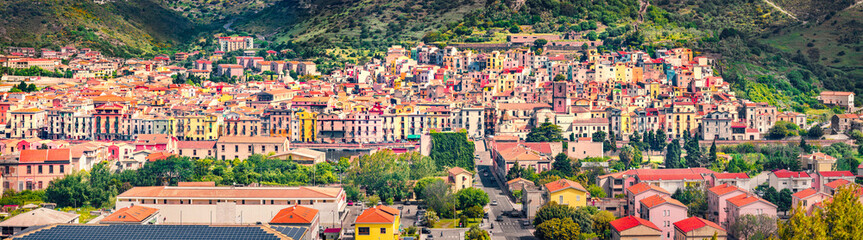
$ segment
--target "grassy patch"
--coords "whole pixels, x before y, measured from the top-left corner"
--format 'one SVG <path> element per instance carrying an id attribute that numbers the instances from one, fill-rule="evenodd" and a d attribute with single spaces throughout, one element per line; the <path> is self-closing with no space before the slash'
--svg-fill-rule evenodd
<path id="1" fill-rule="evenodd" d="M 442 219 L 440 220 L 434 224 L 433 228 L 459 228 L 459 219 Z M 467 225 L 462 228 L 469 228 L 472 226 L 478 225 L 482 220 L 481 218 L 470 218 L 469 217 Z"/>

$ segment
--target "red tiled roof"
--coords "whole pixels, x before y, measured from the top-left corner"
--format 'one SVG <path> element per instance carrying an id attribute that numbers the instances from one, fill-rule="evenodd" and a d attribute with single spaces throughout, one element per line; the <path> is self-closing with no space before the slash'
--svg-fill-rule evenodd
<path id="1" fill-rule="evenodd" d="M 854 177 L 855 175 L 849 171 L 825 171 L 823 172 L 818 172 L 818 174 L 824 177 Z"/>
<path id="2" fill-rule="evenodd" d="M 727 199 L 728 202 L 735 206 L 740 207 L 748 205 L 755 202 L 761 201 L 769 204 L 775 206 L 775 205 L 754 195 L 755 194 L 740 194 L 740 195 Z"/>
<path id="3" fill-rule="evenodd" d="M 67 149 L 56 149 L 26 150 L 22 150 L 19 157 L 19 163 L 39 163 L 49 161 L 70 161 L 71 155 L 70 149 L 66 148 Z"/>
<path id="4" fill-rule="evenodd" d="M 750 177 L 745 173 L 718 173 L 713 176 L 717 179 L 749 179 Z"/>
<path id="5" fill-rule="evenodd" d="M 824 185 L 832 189 L 836 189 L 842 186 L 849 184 L 850 182 L 844 179 L 838 179 Z"/>
<path id="6" fill-rule="evenodd" d="M 315 218 L 318 214 L 319 210 L 307 207 L 297 205 L 295 206 L 289 207 L 281 210 L 274 216 L 270 222 L 271 224 L 275 223 L 280 224 L 311 224 Z"/>
<path id="7" fill-rule="evenodd" d="M 149 163 L 150 162 L 167 159 L 167 158 L 172 156 L 175 155 L 170 153 L 164 152 L 155 152 L 157 153 L 152 153 L 147 156 L 146 159 Z"/>
<path id="8" fill-rule="evenodd" d="M 657 194 L 643 199 L 640 201 L 645 207 L 650 208 L 666 203 L 677 205 L 686 208 L 686 205 L 683 204 L 677 200 L 674 199 L 669 196 L 662 196 Z"/>
<path id="9" fill-rule="evenodd" d="M 141 222 L 145 220 L 149 217 L 159 211 L 155 208 L 146 207 L 138 205 L 122 208 L 118 210 L 110 215 L 102 219 L 101 222 Z"/>
<path id="10" fill-rule="evenodd" d="M 737 190 L 741 190 L 739 188 L 733 185 L 726 184 L 722 184 L 709 189 L 708 190 L 720 196 L 724 195 Z"/>
<path id="11" fill-rule="evenodd" d="M 639 183 L 631 186 L 627 188 L 627 191 L 631 192 L 636 195 L 649 190 L 651 189 L 667 194 L 671 194 L 664 189 L 660 187 L 651 185 L 644 182 Z"/>
<path id="12" fill-rule="evenodd" d="M 357 218 L 355 222 L 358 224 L 363 223 L 394 223 L 396 215 L 398 215 L 397 210 L 381 205 L 379 205 L 374 207 L 364 210 Z"/>
<path id="13" fill-rule="evenodd" d="M 343 190 L 339 188 L 307 187 L 177 187 L 155 186 L 153 187 L 135 187 L 117 196 L 119 198 L 157 198 L 161 199 L 165 198 L 169 199 L 184 198 L 214 198 L 259 199 L 263 198 L 270 199 L 294 199 L 298 198 L 313 199 L 330 199 L 335 198 L 340 195 Z"/>
<path id="14" fill-rule="evenodd" d="M 792 194 L 792 196 L 802 199 L 804 199 L 811 196 L 816 194 L 817 192 L 817 191 L 811 188 L 809 188 L 796 193 Z"/>
<path id="15" fill-rule="evenodd" d="M 177 144 L 177 148 L 182 149 L 214 149 L 216 142 L 214 141 L 179 141 Z"/>
<path id="16" fill-rule="evenodd" d="M 545 184 L 546 189 L 551 193 L 555 192 L 569 188 L 572 188 L 580 191 L 587 192 L 583 186 L 580 183 L 576 182 L 566 179 L 560 179 L 560 180 L 552 182 Z"/>
<path id="17" fill-rule="evenodd" d="M 674 223 L 674 226 L 680 230 L 685 233 L 707 226 L 709 226 L 720 230 L 725 231 L 722 227 L 713 222 L 697 217 L 691 217 Z"/>
<path id="18" fill-rule="evenodd" d="M 778 170 L 773 172 L 776 177 L 781 178 L 807 178 L 811 177 L 805 172 L 793 172 L 788 170 L 782 169 L 783 170 Z"/>
<path id="19" fill-rule="evenodd" d="M 654 229 L 658 231 L 663 231 L 651 222 L 641 218 L 633 216 L 628 216 L 610 222 L 610 224 L 617 232 L 621 232 L 637 226 L 642 225 Z"/>

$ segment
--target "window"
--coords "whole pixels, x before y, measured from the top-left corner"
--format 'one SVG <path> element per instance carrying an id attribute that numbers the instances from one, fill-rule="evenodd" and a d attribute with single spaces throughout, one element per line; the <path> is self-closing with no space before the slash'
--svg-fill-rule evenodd
<path id="1" fill-rule="evenodd" d="M 357 231 L 357 234 L 360 235 L 370 235 L 370 228 L 368 227 L 359 227 Z"/>
<path id="2" fill-rule="evenodd" d="M 380 233 L 382 234 L 386 234 L 386 228 L 380 228 Z"/>
<path id="3" fill-rule="evenodd" d="M 559 201 L 558 201 L 561 205 L 563 202 L 563 196 L 559 196 Z"/>
<path id="4" fill-rule="evenodd" d="M 32 170 L 32 166 L 27 166 L 27 171 L 26 169 L 27 174 L 31 174 Z"/>
<path id="5" fill-rule="evenodd" d="M 64 165 L 60 165 L 59 167 L 59 171 L 60 173 L 64 173 L 64 168 L 65 166 Z"/>
<path id="6" fill-rule="evenodd" d="M 44 173 L 43 172 L 43 167 L 44 166 L 41 165 L 37 166 L 37 172 L 40 174 Z"/>

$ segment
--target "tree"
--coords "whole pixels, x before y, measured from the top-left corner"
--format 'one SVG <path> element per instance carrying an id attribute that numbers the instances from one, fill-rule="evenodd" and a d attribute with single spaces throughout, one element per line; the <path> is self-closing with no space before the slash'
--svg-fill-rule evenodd
<path id="1" fill-rule="evenodd" d="M 684 134 L 684 150 L 686 150 L 687 154 L 685 158 L 686 162 L 686 167 L 700 167 L 704 165 L 703 158 L 700 145 L 698 144 L 698 140 L 694 137 L 690 137 L 690 133 L 687 129 Z"/>
<path id="2" fill-rule="evenodd" d="M 768 136 L 772 139 L 781 139 L 786 137 L 788 129 L 787 129 L 785 124 L 778 124 L 778 123 L 768 130 Z"/>
<path id="3" fill-rule="evenodd" d="M 667 139 L 666 133 L 663 129 L 659 129 L 654 136 L 654 140 L 655 146 L 653 146 L 653 150 L 656 151 L 662 151 L 665 147 Z"/>
<path id="4" fill-rule="evenodd" d="M 425 221 L 429 227 L 434 226 L 434 225 L 438 220 L 439 222 L 439 218 L 436 212 L 435 211 L 430 209 L 430 210 L 427 211 L 424 216 Z"/>
<path id="5" fill-rule="evenodd" d="M 709 162 L 712 163 L 716 162 L 718 160 L 716 143 L 715 138 L 709 150 Z"/>
<path id="6" fill-rule="evenodd" d="M 812 211 L 812 216 L 806 216 L 806 210 L 801 205 L 793 211 L 792 217 L 785 222 L 779 221 L 777 228 L 778 228 L 778 235 L 780 239 L 793 240 L 828 239 L 827 234 L 827 226 L 822 219 L 821 210 Z"/>
<path id="7" fill-rule="evenodd" d="M 484 230 L 479 228 L 479 227 L 475 225 L 470 228 L 465 235 L 465 239 L 468 240 L 490 240 L 490 237 L 487 231 Z"/>
<path id="8" fill-rule="evenodd" d="M 534 234 L 537 239 L 542 240 L 574 240 L 579 239 L 580 232 L 579 231 L 579 227 L 572 219 L 568 218 L 555 218 L 537 225 Z"/>
<path id="9" fill-rule="evenodd" d="M 429 208 L 440 214 L 443 218 L 450 218 L 455 217 L 455 209 L 458 204 L 457 199 L 450 191 L 450 186 L 441 181 L 430 183 L 423 191 L 424 200 Z"/>
<path id="10" fill-rule="evenodd" d="M 592 134 L 592 141 L 595 142 L 602 142 L 606 139 L 606 135 L 608 135 L 603 131 L 597 131 Z"/>
<path id="11" fill-rule="evenodd" d="M 685 167 L 682 163 L 680 158 L 681 154 L 681 150 L 680 145 L 678 139 L 673 139 L 667 148 L 665 159 L 665 167 L 670 169 L 677 168 L 683 168 Z"/>
<path id="12" fill-rule="evenodd" d="M 520 31 L 520 29 L 518 25 L 514 25 L 510 27 L 509 30 L 510 33 L 519 33 Z"/>
<path id="13" fill-rule="evenodd" d="M 837 171 L 850 171 L 854 172 L 860 164 L 860 160 L 859 162 L 856 157 L 850 156 L 843 156 L 837 160 L 836 167 Z"/>
<path id="14" fill-rule="evenodd" d="M 809 146 L 806 142 L 804 137 L 801 137 L 801 142 L 800 140 L 799 147 L 800 147 L 802 151 L 807 153 L 811 151 L 811 146 Z"/>
<path id="15" fill-rule="evenodd" d="M 622 148 L 621 149 L 618 155 L 621 162 L 625 165 L 626 169 L 629 169 L 632 163 L 634 155 L 634 150 L 632 146 L 627 145 Z"/>
<path id="16" fill-rule="evenodd" d="M 767 239 L 769 236 L 773 236 L 777 231 L 777 218 L 769 216 L 765 214 L 755 215 L 746 214 L 746 215 L 741 216 L 732 224 L 728 228 L 728 233 L 738 239 Z M 841 237 L 836 239 L 842 239 Z M 849 237 L 844 239 L 850 239 Z"/>
<path id="17" fill-rule="evenodd" d="M 572 163 L 568 156 L 564 153 L 559 153 L 559 154 L 555 156 L 555 160 L 552 165 L 553 169 L 556 170 L 562 174 L 567 177 L 573 175 L 573 170 Z"/>
<path id="18" fill-rule="evenodd" d="M 679 201 L 684 204 L 689 208 L 688 211 L 689 216 L 696 216 L 704 218 L 706 215 L 708 206 L 707 203 L 707 198 L 706 194 L 702 189 L 690 186 L 684 189 L 679 189 L 675 191 L 671 197 Z"/>
<path id="19" fill-rule="evenodd" d="M 823 135 L 824 134 L 822 128 L 816 124 L 817 125 L 813 125 L 807 132 L 808 137 L 814 139 L 820 139 Z"/>
<path id="20" fill-rule="evenodd" d="M 603 198 L 607 197 L 606 192 L 605 194 L 604 189 L 596 185 L 591 184 L 587 189 L 590 194 L 591 197 L 594 198 Z"/>
<path id="21" fill-rule="evenodd" d="M 433 176 L 437 171 L 437 167 L 434 160 L 427 156 L 423 156 L 418 152 L 410 152 L 398 156 L 401 157 L 405 157 L 410 163 L 410 169 L 411 173 L 410 175 L 410 179 L 415 180 Z"/>
<path id="22" fill-rule="evenodd" d="M 507 175 L 506 176 L 507 180 L 510 180 L 524 177 L 525 169 L 519 164 L 518 160 L 516 160 L 513 165 L 508 171 Z"/>
<path id="23" fill-rule="evenodd" d="M 443 180 L 439 178 L 433 177 L 429 177 L 418 180 L 414 185 L 413 189 L 415 196 L 418 199 L 425 199 L 423 193 L 426 187 L 435 182 L 443 182 Z"/>
<path id="24" fill-rule="evenodd" d="M 484 213 L 484 211 L 483 207 L 479 205 L 475 205 L 464 210 L 463 213 L 464 214 L 469 217 L 472 218 L 479 218 L 483 217 Z"/>
<path id="25" fill-rule="evenodd" d="M 460 210 L 464 210 L 474 206 L 484 206 L 489 203 L 489 198 L 488 194 L 484 191 L 477 188 L 472 187 L 466 188 L 460 190 L 456 193 L 456 197 L 458 201 L 458 206 Z"/>
<path id="26" fill-rule="evenodd" d="M 80 207 L 85 205 L 89 200 L 89 190 L 87 185 L 82 182 L 84 178 L 83 173 L 76 173 L 74 174 L 68 175 L 59 179 L 52 181 L 46 189 L 45 196 L 47 201 L 55 203 L 60 207 Z"/>
<path id="27" fill-rule="evenodd" d="M 556 125 L 549 122 L 544 122 L 538 127 L 532 128 L 526 139 L 527 142 L 559 142 L 563 140 L 560 127 Z"/>
<path id="28" fill-rule="evenodd" d="M 785 188 L 778 193 L 777 202 L 774 203 L 777 205 L 779 211 L 787 212 L 791 208 L 792 204 L 792 194 L 793 194 L 790 189 L 786 188 Z"/>
<path id="29" fill-rule="evenodd" d="M 544 205 L 537 211 L 533 224 L 536 226 L 538 226 L 546 221 L 558 218 L 571 218 L 575 213 L 575 209 L 567 205 L 561 205 L 554 201 L 550 201 Z"/>
<path id="30" fill-rule="evenodd" d="M 610 222 L 616 219 L 614 215 L 611 212 L 602 210 L 592 215 L 593 225 L 593 232 L 599 234 L 601 239 L 608 239 L 611 237 L 610 226 Z"/>
<path id="31" fill-rule="evenodd" d="M 863 206 L 859 203 L 857 194 L 858 190 L 852 187 L 845 186 L 839 189 L 833 197 L 833 201 L 825 201 L 824 206 L 826 210 L 823 214 L 828 231 L 831 235 L 832 239 L 854 239 L 863 236 L 863 210 Z"/>

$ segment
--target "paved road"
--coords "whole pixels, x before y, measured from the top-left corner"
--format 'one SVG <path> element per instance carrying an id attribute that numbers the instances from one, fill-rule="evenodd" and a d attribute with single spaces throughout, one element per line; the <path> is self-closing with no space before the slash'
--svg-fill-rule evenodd
<path id="1" fill-rule="evenodd" d="M 503 192 L 497 181 L 496 182 L 490 172 L 491 162 L 491 157 L 483 142 L 475 142 L 476 152 L 480 157 L 476 163 L 479 172 L 478 177 L 479 181 L 474 185 L 485 191 L 489 196 L 491 201 L 498 201 L 498 206 L 491 206 L 488 220 L 492 221 L 491 225 L 487 221 L 483 228 L 490 231 L 493 240 L 533 240 L 533 226 L 523 226 L 522 222 L 528 220 L 525 218 L 513 218 L 504 216 L 502 221 L 495 221 L 497 216 L 502 215 L 504 211 L 509 211 L 513 210 L 515 206 Z M 494 228 L 490 229 L 492 224 Z"/>

